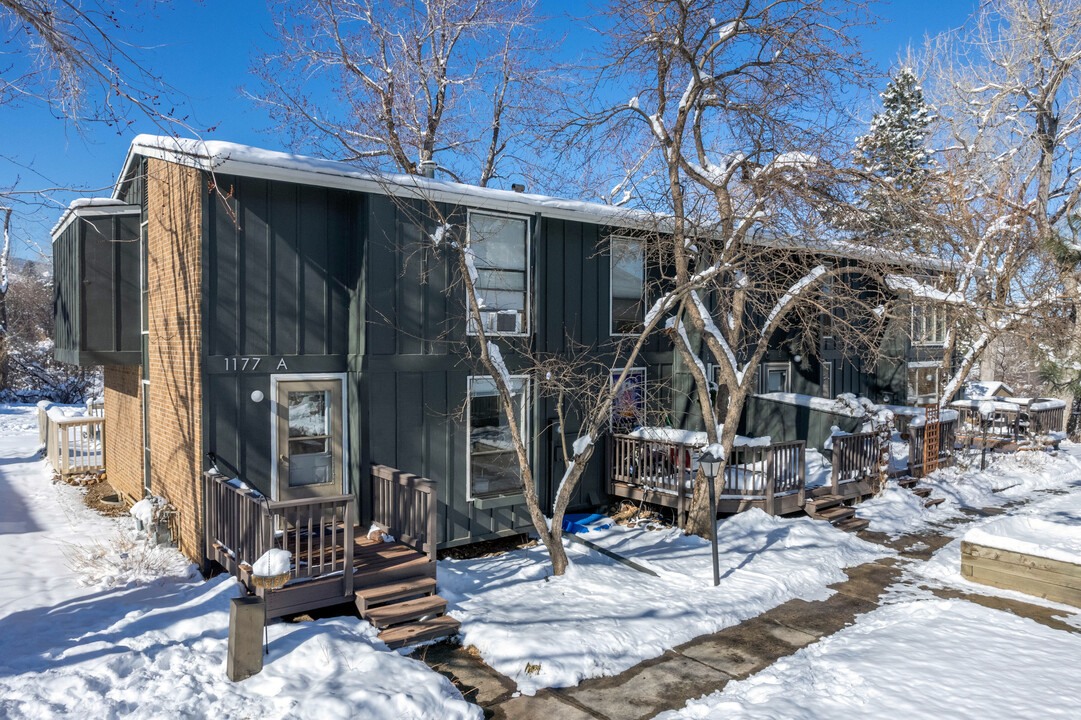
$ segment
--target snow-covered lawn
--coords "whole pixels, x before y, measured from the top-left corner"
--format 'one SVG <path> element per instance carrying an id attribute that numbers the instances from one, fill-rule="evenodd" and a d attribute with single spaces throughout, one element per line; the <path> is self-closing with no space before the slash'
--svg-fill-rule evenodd
<path id="1" fill-rule="evenodd" d="M 1029 520 L 1037 527 L 1047 522 L 1057 527 L 1058 531 L 1039 543 L 1050 547 L 1055 544 L 1062 532 L 1066 531 L 1075 538 L 1081 527 L 1081 479 L 1075 475 L 1065 478 L 1060 488 L 1068 491 L 1044 494 L 1036 497 L 1033 501 L 1011 509 L 1006 516 L 993 516 L 967 523 L 949 531 L 956 539 L 936 552 L 928 562 L 915 564 L 905 571 L 913 580 L 934 587 L 953 587 L 969 592 L 1006 597 L 1065 610 L 1071 613 L 1080 612 L 1074 608 L 1013 591 L 1000 589 L 966 580 L 961 574 L 960 546 L 964 535 L 986 531 L 995 532 L 996 527 L 1008 527 Z M 1065 446 L 1072 462 L 1077 463 L 1081 452 L 1081 446 L 1073 445 Z"/>
<path id="2" fill-rule="evenodd" d="M 723 691 L 689 702 L 684 709 L 661 714 L 657 720 L 692 720 L 747 718 L 836 720 L 882 720 L 943 718 L 985 720 L 992 718 L 1075 718 L 1081 703 L 1081 635 L 1049 628 L 1031 620 L 964 601 L 934 599 L 888 605 L 859 617 L 854 625 L 801 650 L 746 680 L 729 683 Z"/>
<path id="3" fill-rule="evenodd" d="M 1081 484 L 1081 446 L 1063 442 L 1063 449 L 1055 455 L 1044 452 L 1022 452 L 996 457 L 985 471 L 978 470 L 979 456 L 968 458 L 975 465 L 970 468 L 951 467 L 942 469 L 921 480 L 921 485 L 932 489 L 931 498 L 943 498 L 944 502 L 931 508 L 923 508 L 923 500 L 892 482 L 881 495 L 858 504 L 855 509 L 857 516 L 870 520 L 869 530 L 895 535 L 918 532 L 962 514 L 962 509 L 995 507 L 1032 497 L 1040 491 L 1065 489 Z"/>
<path id="4" fill-rule="evenodd" d="M 37 454 L 37 431 L 33 407 L 0 407 L 0 599 L 0 718 L 58 717 L 251 718 L 301 717 L 382 719 L 481 718 L 480 708 L 466 703 L 450 682 L 423 664 L 385 649 L 372 627 L 353 618 L 337 618 L 310 623 L 272 624 L 269 630 L 272 645 L 261 674 L 240 683 L 230 683 L 225 677 L 229 600 L 240 592 L 235 580 L 224 576 L 205 583 L 176 552 L 146 554 L 123 528 L 131 523 L 104 518 L 83 506 L 80 489 L 51 483 Z M 71 558 L 81 559 L 79 572 L 71 570 Z M 106 553 L 95 561 L 94 547 Z"/>
<path id="5" fill-rule="evenodd" d="M 442 561 L 439 568 L 440 592 L 449 602 L 450 614 L 462 622 L 463 645 L 475 645 L 487 663 L 516 682 L 520 691 L 529 695 L 541 688 L 572 686 L 584 678 L 613 675 L 695 637 L 729 627 L 794 598 L 823 599 L 833 593 L 825 586 L 847 579 L 842 569 L 886 556 L 892 552 L 810 518 L 781 519 L 754 509 L 719 523 L 721 585 L 713 588 L 709 543 L 672 529 L 654 531 L 620 526 L 582 536 L 659 574 L 659 578 L 637 571 L 578 545 L 567 544 L 571 565 L 564 577 L 550 577 L 546 554 L 541 546 L 480 560 Z"/>

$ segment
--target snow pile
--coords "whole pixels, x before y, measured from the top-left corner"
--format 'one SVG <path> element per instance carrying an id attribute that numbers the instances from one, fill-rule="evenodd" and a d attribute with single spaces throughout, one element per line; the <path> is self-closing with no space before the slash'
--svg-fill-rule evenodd
<path id="1" fill-rule="evenodd" d="M 928 508 L 924 507 L 924 500 L 907 489 L 900 487 L 896 481 L 889 481 L 882 493 L 856 505 L 855 510 L 857 517 L 869 520 L 868 530 L 884 533 L 894 537 L 924 530 L 931 524 L 945 519 L 949 515 L 938 506 Z"/>
<path id="2" fill-rule="evenodd" d="M 292 554 L 287 550 L 273 548 L 268 550 L 252 564 L 252 573 L 255 577 L 270 578 L 290 572 L 292 563 Z"/>
<path id="3" fill-rule="evenodd" d="M 1025 516 L 1009 516 L 971 529 L 963 536 L 963 540 L 974 544 L 1068 563 L 1081 564 L 1081 524 L 1069 524 L 1048 521 L 1037 517 Z"/>
<path id="4" fill-rule="evenodd" d="M 369 540 L 372 540 L 386 543 L 395 542 L 395 538 L 386 532 L 377 524 L 373 523 L 370 527 L 366 535 Z"/>
<path id="5" fill-rule="evenodd" d="M 888 492 L 879 497 L 870 499 L 856 506 L 856 515 L 871 520 L 870 529 L 895 536 L 925 530 L 930 523 L 940 523 L 950 518 L 960 516 L 965 508 L 998 507 L 1015 501 L 1029 499 L 1035 493 L 1048 490 L 1060 490 L 1081 484 L 1081 459 L 1066 451 L 1055 456 L 1041 452 L 1022 452 L 997 458 L 987 469 L 951 467 L 939 470 L 920 480 L 921 486 L 932 488 L 930 498 L 943 498 L 944 502 L 931 509 L 916 508 L 916 495 L 910 499 L 905 496 L 906 491 Z M 1074 452 L 1081 450 L 1078 446 L 1066 444 L 1066 448 Z"/>
<path id="6" fill-rule="evenodd" d="M 369 624 L 350 617 L 295 624 L 276 623 L 269 626 L 270 651 L 261 674 L 239 683 L 228 682 L 225 673 L 230 600 L 243 592 L 234 579 L 224 575 L 205 583 L 197 574 L 148 578 L 146 582 L 111 588 L 104 582 L 89 590 L 65 566 L 70 545 L 88 546 L 121 530 L 124 521 L 102 517 L 84 506 L 81 488 L 51 483 L 36 455 L 36 431 L 6 432 L 35 417 L 32 407 L 0 409 L 0 529 L 0 557 L 33 559 L 0 564 L 0 712 L 0 717 L 16 720 L 47 717 L 100 718 L 110 717 L 321 718 L 436 718 L 480 720 L 482 711 L 464 701 L 451 682 L 421 663 L 387 650 Z M 175 550 L 157 548 L 180 559 Z"/>
<path id="7" fill-rule="evenodd" d="M 889 549 L 867 543 L 820 520 L 774 518 L 755 508 L 719 523 L 720 587 L 713 588 L 709 542 L 673 528 L 654 532 L 620 525 L 590 533 L 590 541 L 659 573 L 659 578 L 643 574 L 573 543 L 566 545 L 571 564 L 565 576 L 548 578 L 550 567 L 544 548 L 536 547 L 491 558 L 440 561 L 440 594 L 449 601 L 449 613 L 462 622 L 463 645 L 475 645 L 487 663 L 516 682 L 521 693 L 532 694 L 541 688 L 572 686 L 584 678 L 613 675 L 699 635 L 716 632 L 794 598 L 823 599 L 833 593 L 826 586 L 847 579 L 842 569 L 893 553 Z"/>
<path id="8" fill-rule="evenodd" d="M 688 702 L 682 710 L 663 713 L 656 720 L 715 720 L 737 718 L 784 718 L 788 720 L 880 720 L 949 718 L 979 720 L 988 718 L 1075 717 L 1080 700 L 1081 666 L 1075 660 L 1081 653 L 1081 635 L 1053 629 L 1027 619 L 964 601 L 936 599 L 885 606 L 858 618 L 854 625 L 796 652 L 746 680 L 729 683 L 723 691 Z"/>
<path id="9" fill-rule="evenodd" d="M 135 503 L 129 510 L 129 514 L 145 527 L 150 526 L 154 521 L 156 510 L 156 505 L 153 497 L 146 497 Z"/>
<path id="10" fill-rule="evenodd" d="M 627 434 L 632 437 L 653 441 L 678 443 L 701 447 L 707 446 L 708 441 L 707 434 L 703 431 L 682 430 L 669 427 L 660 427 L 640 426 Z M 733 441 L 733 446 L 756 447 L 764 447 L 771 444 L 771 436 L 749 437 L 737 435 Z M 717 429 L 718 438 L 723 432 L 723 424 L 718 424 Z"/>

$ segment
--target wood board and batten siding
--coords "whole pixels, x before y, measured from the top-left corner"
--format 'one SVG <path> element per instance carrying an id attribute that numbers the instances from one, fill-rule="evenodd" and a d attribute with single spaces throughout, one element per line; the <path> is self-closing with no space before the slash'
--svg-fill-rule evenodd
<path id="1" fill-rule="evenodd" d="M 395 467 L 436 480 L 439 509 L 437 534 L 442 547 L 520 532 L 531 525 L 523 504 L 482 507 L 468 499 L 468 439 L 463 414 L 468 391 L 468 377 L 476 370 L 462 353 L 465 337 L 464 290 L 456 278 L 455 256 L 445 250 L 433 248 L 429 235 L 436 222 L 431 218 L 426 227 L 418 227 L 418 220 L 429 214 L 423 205 L 371 194 L 368 198 L 366 223 L 369 230 L 364 250 L 364 285 L 357 303 L 364 313 L 363 330 L 353 338 L 353 368 L 359 370 L 356 396 L 362 415 L 356 426 L 363 457 L 353 458 L 354 472 L 365 473 L 364 462 Z M 459 207 L 452 214 L 457 234 L 465 223 L 465 211 Z M 512 374 L 516 368 L 516 358 L 509 351 L 505 357 Z M 453 209 L 441 205 L 438 212 L 447 217 Z M 371 505 L 371 496 L 362 496 L 362 507 Z"/>
<path id="2" fill-rule="evenodd" d="M 244 478 L 262 492 L 270 493 L 271 439 L 267 400 L 257 404 L 249 398 L 256 389 L 271 398 L 271 373 L 338 373 L 347 371 L 351 298 L 358 283 L 363 197 L 357 193 L 261 179 L 218 175 L 218 186 L 231 192 L 228 201 L 208 192 L 204 217 L 206 295 L 203 302 L 204 350 L 207 389 L 204 406 L 207 449 L 214 452 L 225 471 Z"/>

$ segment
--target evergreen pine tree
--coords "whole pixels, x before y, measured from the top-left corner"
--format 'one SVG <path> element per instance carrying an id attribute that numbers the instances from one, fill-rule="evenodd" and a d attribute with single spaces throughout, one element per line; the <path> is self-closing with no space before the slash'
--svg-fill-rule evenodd
<path id="1" fill-rule="evenodd" d="M 907 240 L 919 250 L 923 244 L 921 240 L 926 232 L 919 219 L 917 209 L 921 188 L 931 173 L 931 152 L 927 145 L 933 113 L 911 68 L 901 68 L 882 94 L 883 109 L 873 116 L 869 133 L 856 139 L 855 160 L 865 171 L 877 175 L 885 183 L 873 185 L 862 197 L 866 221 L 874 235 L 890 234 Z"/>

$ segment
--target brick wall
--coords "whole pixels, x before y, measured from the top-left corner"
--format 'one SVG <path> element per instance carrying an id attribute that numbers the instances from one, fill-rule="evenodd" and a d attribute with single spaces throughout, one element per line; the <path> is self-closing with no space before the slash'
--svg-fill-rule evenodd
<path id="1" fill-rule="evenodd" d="M 201 473 L 202 469 L 202 393 L 200 308 L 202 283 L 201 208 L 202 175 L 196 170 L 151 159 L 148 165 L 149 418 L 152 492 L 168 499 L 178 509 L 179 549 L 192 560 L 200 563 L 203 558 Z"/>
<path id="2" fill-rule="evenodd" d="M 139 366 L 105 366 L 104 371 L 105 450 L 109 483 L 116 490 L 137 501 L 143 496 L 141 383 Z"/>

